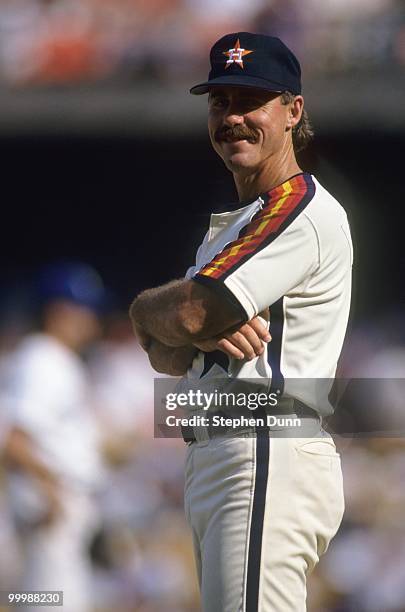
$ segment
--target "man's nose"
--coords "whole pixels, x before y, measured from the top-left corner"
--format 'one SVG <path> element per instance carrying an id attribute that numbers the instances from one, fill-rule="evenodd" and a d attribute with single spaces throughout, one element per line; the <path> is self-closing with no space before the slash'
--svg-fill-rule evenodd
<path id="1" fill-rule="evenodd" d="M 224 119 L 224 123 L 229 126 L 239 125 L 244 122 L 244 115 L 240 106 L 233 103 L 228 106 Z"/>

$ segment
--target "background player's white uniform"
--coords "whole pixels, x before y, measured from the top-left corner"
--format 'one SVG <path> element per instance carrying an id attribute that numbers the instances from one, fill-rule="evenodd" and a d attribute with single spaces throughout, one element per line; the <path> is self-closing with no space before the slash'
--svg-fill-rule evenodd
<path id="1" fill-rule="evenodd" d="M 294 431 L 286 432 L 292 437 L 272 437 L 268 429 L 257 435 L 211 437 L 205 428 L 194 430 L 197 441 L 189 446 L 186 479 L 186 511 L 193 534 L 204 611 L 208 612 L 289 612 L 305 610 L 306 575 L 314 566 L 336 532 L 342 519 L 344 505 L 340 461 L 331 437 L 321 430 L 321 423 L 316 414 L 330 414 L 332 408 L 327 400 L 328 385 L 318 385 L 320 380 L 334 377 L 346 329 L 350 307 L 352 248 L 347 216 L 341 206 L 310 174 L 301 173 L 245 207 L 212 217 L 209 230 L 197 254 L 196 266 L 188 271 L 187 277 L 207 285 L 238 306 L 246 321 L 269 307 L 272 340 L 264 354 L 251 361 L 230 360 L 221 353 L 199 353 L 182 385 L 193 379 L 200 379 L 200 386 L 220 389 L 223 383 L 231 390 L 228 377 L 263 380 L 264 390 L 278 389 L 294 410 L 294 397 L 315 410 L 310 437 L 294 437 Z"/>
<path id="2" fill-rule="evenodd" d="M 9 479 L 9 499 L 22 541 L 23 571 L 20 588 L 30 590 L 64 590 L 64 611 L 69 612 L 83 612 L 88 610 L 89 574 L 88 546 L 97 524 L 97 514 L 92 496 L 100 482 L 102 473 L 98 455 L 96 426 L 89 409 L 89 402 L 86 371 L 79 357 L 72 351 L 48 334 L 42 333 L 29 336 L 21 344 L 10 359 L 7 393 L 3 400 L 8 409 L 9 422 L 26 432 L 34 442 L 39 457 L 60 481 L 62 511 L 59 517 L 49 525 L 39 527 L 38 522 L 45 511 L 44 501 L 34 480 L 20 473 L 13 473 Z"/>

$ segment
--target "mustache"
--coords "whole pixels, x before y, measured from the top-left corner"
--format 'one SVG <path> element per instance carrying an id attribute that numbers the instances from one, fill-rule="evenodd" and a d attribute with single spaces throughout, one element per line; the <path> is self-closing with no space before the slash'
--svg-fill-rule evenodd
<path id="1" fill-rule="evenodd" d="M 238 140 L 246 140 L 249 142 L 254 143 L 258 140 L 258 136 L 256 132 L 252 129 L 245 125 L 235 125 L 237 126 L 230 127 L 224 126 L 218 129 L 215 133 L 215 138 L 217 141 Z"/>

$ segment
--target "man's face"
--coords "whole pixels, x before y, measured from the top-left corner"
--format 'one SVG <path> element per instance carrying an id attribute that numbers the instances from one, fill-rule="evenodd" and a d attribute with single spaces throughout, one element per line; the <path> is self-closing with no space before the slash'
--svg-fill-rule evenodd
<path id="1" fill-rule="evenodd" d="M 280 94 L 259 89 L 246 87 L 218 87 L 210 89 L 209 100 L 208 129 L 213 148 L 223 160 L 228 169 L 237 174 L 248 175 L 256 171 L 268 160 L 282 151 L 288 141 L 288 126 L 289 105 L 282 105 Z"/>
<path id="2" fill-rule="evenodd" d="M 101 332 L 101 326 L 99 318 L 95 312 L 91 308 L 82 305 L 76 304 L 68 300 L 57 299 L 52 301 L 45 307 L 44 316 L 44 330 L 49 333 L 53 334 L 63 341 L 67 345 L 75 351 L 79 351 L 98 338 Z"/>

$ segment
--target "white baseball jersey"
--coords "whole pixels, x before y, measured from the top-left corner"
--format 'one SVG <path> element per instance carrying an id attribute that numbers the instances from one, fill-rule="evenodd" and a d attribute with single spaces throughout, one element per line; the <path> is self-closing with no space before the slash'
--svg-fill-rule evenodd
<path id="1" fill-rule="evenodd" d="M 31 335 L 24 339 L 11 357 L 8 366 L 9 374 L 2 395 L 2 403 L 7 407 L 9 423 L 20 427 L 30 435 L 35 443 L 39 455 L 61 480 L 71 487 L 87 491 L 98 485 L 102 472 L 98 449 L 98 436 L 96 423 L 89 408 L 88 385 L 85 368 L 78 356 L 51 336 L 37 333 Z"/>
<path id="2" fill-rule="evenodd" d="M 2 405 L 8 410 L 9 426 L 18 426 L 31 436 L 38 456 L 57 477 L 60 485 L 59 498 L 62 510 L 58 518 L 47 529 L 37 528 L 37 522 L 42 520 L 47 508 L 47 500 L 37 482 L 23 472 L 13 472 L 9 475 L 7 493 L 12 515 L 17 524 L 25 529 L 18 532 L 24 552 L 17 585 L 20 590 L 44 589 L 45 590 L 64 590 L 64 611 L 69 612 L 85 612 L 91 608 L 91 575 L 87 550 L 98 523 L 98 511 L 92 495 L 102 483 L 103 470 L 99 459 L 97 423 L 92 415 L 89 403 L 89 390 L 86 367 L 75 353 L 48 334 L 32 334 L 24 339 L 10 357 L 1 395 Z M 26 610 L 34 610 L 31 605 Z"/>
<path id="3" fill-rule="evenodd" d="M 310 174 L 300 173 L 244 207 L 220 214 L 212 214 L 209 229 L 197 253 L 196 265 L 188 270 L 185 278 L 192 278 L 219 293 L 236 306 L 245 322 L 269 308 L 272 340 L 262 355 L 250 361 L 229 360 L 224 353 L 198 353 L 186 377 L 209 383 L 209 379 L 225 377 L 252 379 L 262 378 L 269 380 L 269 388 L 281 389 L 285 396 L 295 397 L 324 415 L 332 412 L 327 396 L 334 377 L 346 330 L 350 306 L 353 253 L 350 231 L 346 214 L 341 205 Z"/>

